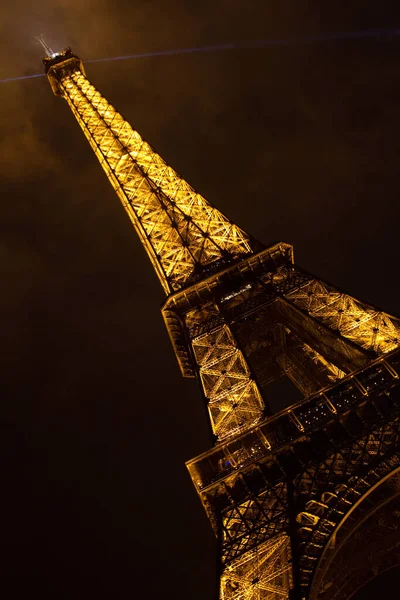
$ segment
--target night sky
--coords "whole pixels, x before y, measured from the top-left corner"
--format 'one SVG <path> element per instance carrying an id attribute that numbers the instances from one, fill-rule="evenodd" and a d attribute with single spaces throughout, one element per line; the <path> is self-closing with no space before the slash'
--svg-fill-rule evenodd
<path id="1" fill-rule="evenodd" d="M 160 313 L 163 291 L 128 219 L 65 101 L 53 96 L 45 77 L 0 84 L 1 272 L 1 475 L 0 582 L 3 598 L 67 598 L 214 600 L 216 592 L 216 543 L 183 463 L 211 446 L 197 382 L 182 379 Z M 69 44 L 82 60 L 233 42 L 243 47 L 234 50 L 86 64 L 88 78 L 177 171 L 223 212 L 266 245 L 281 240 L 294 244 L 296 261 L 309 271 L 394 314 L 398 314 L 400 112 L 400 35 L 355 39 L 337 38 L 313 43 L 298 41 L 305 36 L 400 26 L 400 15 L 383 2 L 314 3 L 231 0 L 56 1 L 5 0 L 0 7 L 0 79 L 41 72 L 42 50 L 32 38 L 42 32 L 55 51 Z M 288 44 L 248 49 L 242 41 L 284 39 Z"/>

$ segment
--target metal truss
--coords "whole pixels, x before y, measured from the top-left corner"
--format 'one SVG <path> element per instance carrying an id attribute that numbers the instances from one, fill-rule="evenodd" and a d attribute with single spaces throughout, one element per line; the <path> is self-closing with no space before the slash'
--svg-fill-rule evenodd
<path id="1" fill-rule="evenodd" d="M 60 92 L 65 98 L 134 225 L 166 292 L 177 290 L 186 285 L 200 268 L 223 258 L 237 258 L 252 252 L 252 243 L 246 234 L 211 205 L 169 166 L 96 89 L 79 69 L 64 74 L 58 82 Z M 56 77 L 57 65 L 49 75 Z"/>
<path id="2" fill-rule="evenodd" d="M 371 517 L 367 527 L 357 511 L 366 504 L 370 494 L 368 510 L 375 510 L 378 505 L 376 489 L 387 502 L 389 497 L 384 484 L 390 474 L 400 471 L 400 421 L 397 415 L 400 411 L 397 403 L 385 404 L 384 396 L 357 405 L 354 411 L 344 413 L 343 418 L 332 417 L 331 422 L 316 430 L 317 438 L 304 437 L 283 447 L 278 451 L 243 467 L 214 487 L 214 492 L 208 492 L 208 496 L 220 513 L 222 573 L 229 575 L 231 566 L 244 562 L 266 543 L 272 543 L 285 535 L 291 534 L 292 560 L 288 559 L 287 565 L 292 569 L 290 577 L 297 578 L 298 598 L 308 598 L 314 582 L 313 598 L 325 598 L 325 592 L 329 589 L 328 599 L 336 591 L 332 598 L 346 600 L 347 596 L 339 593 L 341 573 L 336 564 L 335 545 L 348 534 L 341 543 L 347 553 L 346 540 L 352 539 L 343 525 L 347 518 L 351 526 L 355 526 L 363 539 L 375 536 L 371 531 L 375 522 Z M 346 586 L 355 585 L 365 571 L 359 561 L 353 559 Z M 264 598 L 251 582 L 242 582 L 241 594 L 247 585 L 247 598 Z M 281 566 L 272 561 L 265 567 L 269 578 L 281 572 Z M 393 546 L 387 547 L 382 542 L 380 552 L 387 553 Z M 395 535 L 396 548 L 400 548 L 399 531 Z M 400 496 L 400 484 L 397 476 L 395 490 Z M 392 416 L 386 421 L 381 409 Z M 333 580 L 336 586 L 331 589 Z"/>
<path id="3" fill-rule="evenodd" d="M 221 576 L 221 589 L 220 596 L 221 600 L 283 600 L 287 598 L 292 586 L 292 580 L 290 564 L 291 557 L 290 538 L 284 533 L 267 541 L 246 553 L 229 565 L 223 572 Z"/>
<path id="4" fill-rule="evenodd" d="M 365 350 L 372 351 L 377 354 L 387 353 L 400 346 L 400 320 L 361 302 L 344 293 L 338 291 L 333 287 L 314 279 L 301 287 L 287 294 L 286 298 L 296 306 L 300 308 L 313 318 Z"/>
<path id="5" fill-rule="evenodd" d="M 196 330 L 197 323 L 201 323 L 210 318 L 217 326 L 209 332 L 192 339 L 192 348 L 206 400 L 213 432 L 217 440 L 221 441 L 233 436 L 254 425 L 263 418 L 264 403 L 256 384 L 252 377 L 243 354 L 239 349 L 227 324 L 221 322 L 217 307 L 213 305 L 207 305 L 201 309 L 190 311 L 187 316 L 187 324 L 191 330 Z"/>
<path id="6" fill-rule="evenodd" d="M 190 473 L 219 541 L 221 572 L 220 600 L 343 600 L 360 582 L 364 571 L 359 561 L 352 564 L 347 542 L 352 531 L 364 541 L 377 537 L 368 507 L 379 506 L 379 519 L 386 519 L 382 502 L 387 479 L 400 469 L 399 371 L 400 320 L 333 288 L 293 264 L 293 248 L 283 242 L 265 249 L 206 201 L 157 154 L 87 79 L 81 61 L 68 49 L 45 57 L 46 72 L 54 93 L 65 98 L 129 216 L 168 296 L 162 312 L 183 375 L 199 378 L 217 446 L 188 463 Z M 268 414 L 268 384 L 286 375 L 303 395 L 303 399 L 275 415 Z M 384 543 L 376 548 L 379 556 L 389 556 Z"/>
<path id="7" fill-rule="evenodd" d="M 283 481 L 258 494 L 252 492 L 250 478 L 240 477 L 235 486 L 242 484 L 247 490 L 246 495 L 249 499 L 244 502 L 238 503 L 232 499 L 232 503 L 221 515 L 221 559 L 223 564 L 228 565 L 242 555 L 257 547 L 269 539 L 275 539 L 288 529 L 289 523 L 289 517 L 287 492 L 287 484 Z"/>
<path id="8" fill-rule="evenodd" d="M 397 418 L 360 434 L 349 441 L 343 442 L 322 463 L 315 463 L 296 478 L 297 498 L 298 506 L 304 506 L 304 510 L 297 514 L 301 552 L 299 560 L 300 583 L 305 595 L 310 593 L 311 585 L 314 589 L 313 595 L 321 594 L 328 581 L 333 579 L 337 566 L 329 569 L 330 563 L 329 555 L 334 551 L 343 533 L 342 524 L 349 514 L 353 523 L 367 537 L 371 535 L 370 526 L 366 527 L 356 510 L 364 498 L 371 502 L 369 496 L 373 490 L 381 488 L 386 489 L 384 483 L 387 477 L 400 469 L 400 449 L 399 444 L 400 422 Z M 374 511 L 378 504 L 376 496 L 372 503 Z M 358 562 L 357 569 L 362 571 L 362 566 Z M 385 493 L 385 500 L 390 498 Z M 397 539 L 400 548 L 400 538 Z"/>

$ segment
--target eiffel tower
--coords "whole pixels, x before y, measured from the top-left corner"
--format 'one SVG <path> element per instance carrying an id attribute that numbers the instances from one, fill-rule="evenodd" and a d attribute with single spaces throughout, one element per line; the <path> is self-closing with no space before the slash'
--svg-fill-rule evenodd
<path id="1" fill-rule="evenodd" d="M 113 107 L 87 79 L 81 60 L 68 48 L 56 53 L 46 46 L 43 62 L 53 92 L 65 99 L 128 214 L 166 293 L 162 314 L 183 376 L 198 379 L 215 441 L 211 449 L 186 464 L 219 543 L 220 600 L 343 600 L 349 598 L 369 579 L 400 562 L 400 455 L 399 426 L 400 320 L 313 276 L 294 263 L 292 245 L 282 242 L 269 247 L 259 243 L 211 205 L 169 166 Z M 268 401 L 277 380 L 289 381 L 298 389 L 300 400 L 274 414 Z"/>

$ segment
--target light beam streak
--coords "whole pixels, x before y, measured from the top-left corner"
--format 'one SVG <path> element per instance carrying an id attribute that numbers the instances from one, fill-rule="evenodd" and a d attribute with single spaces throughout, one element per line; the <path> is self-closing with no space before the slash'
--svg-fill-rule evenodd
<path id="1" fill-rule="evenodd" d="M 187 48 L 182 48 L 149 52 L 137 53 L 134 54 L 85 60 L 85 64 L 92 63 L 115 61 L 157 57 L 200 53 L 217 52 L 238 49 L 251 49 L 297 45 L 302 45 L 340 40 L 385 38 L 400 36 L 400 28 L 380 28 L 355 31 L 335 32 L 305 36 L 301 36 L 284 39 L 278 39 L 246 41 Z M 5 83 L 43 77 L 45 73 L 38 73 L 30 75 L 11 77 L 0 80 L 0 84 Z"/>
<path id="2" fill-rule="evenodd" d="M 22 80 L 35 78 L 44 76 L 44 73 L 40 73 L 36 74 L 23 76 L 20 76 L 8 78 L 1 80 L 0 79 L 0 83 L 4 83 Z"/>

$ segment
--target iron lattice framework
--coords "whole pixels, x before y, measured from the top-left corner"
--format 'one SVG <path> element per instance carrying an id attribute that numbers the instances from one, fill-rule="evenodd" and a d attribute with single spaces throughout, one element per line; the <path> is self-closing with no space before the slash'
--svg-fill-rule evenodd
<path id="1" fill-rule="evenodd" d="M 43 59 L 53 92 L 65 98 L 125 208 L 149 256 L 167 296 L 162 312 L 183 376 L 199 378 L 215 442 L 214 448 L 189 462 L 187 467 L 219 541 L 221 600 L 348 599 L 365 579 L 400 561 L 400 539 L 390 522 L 399 515 L 400 421 L 398 397 L 400 329 L 399 320 L 323 282 L 294 264 L 292 247 L 284 242 L 264 248 L 207 202 L 164 161 L 89 82 L 80 59 L 68 48 Z M 270 384 L 286 376 L 299 391 L 300 398 L 275 415 L 266 401 Z M 378 560 L 365 552 L 365 548 L 373 548 Z M 349 551 L 349 539 L 359 552 Z"/>

